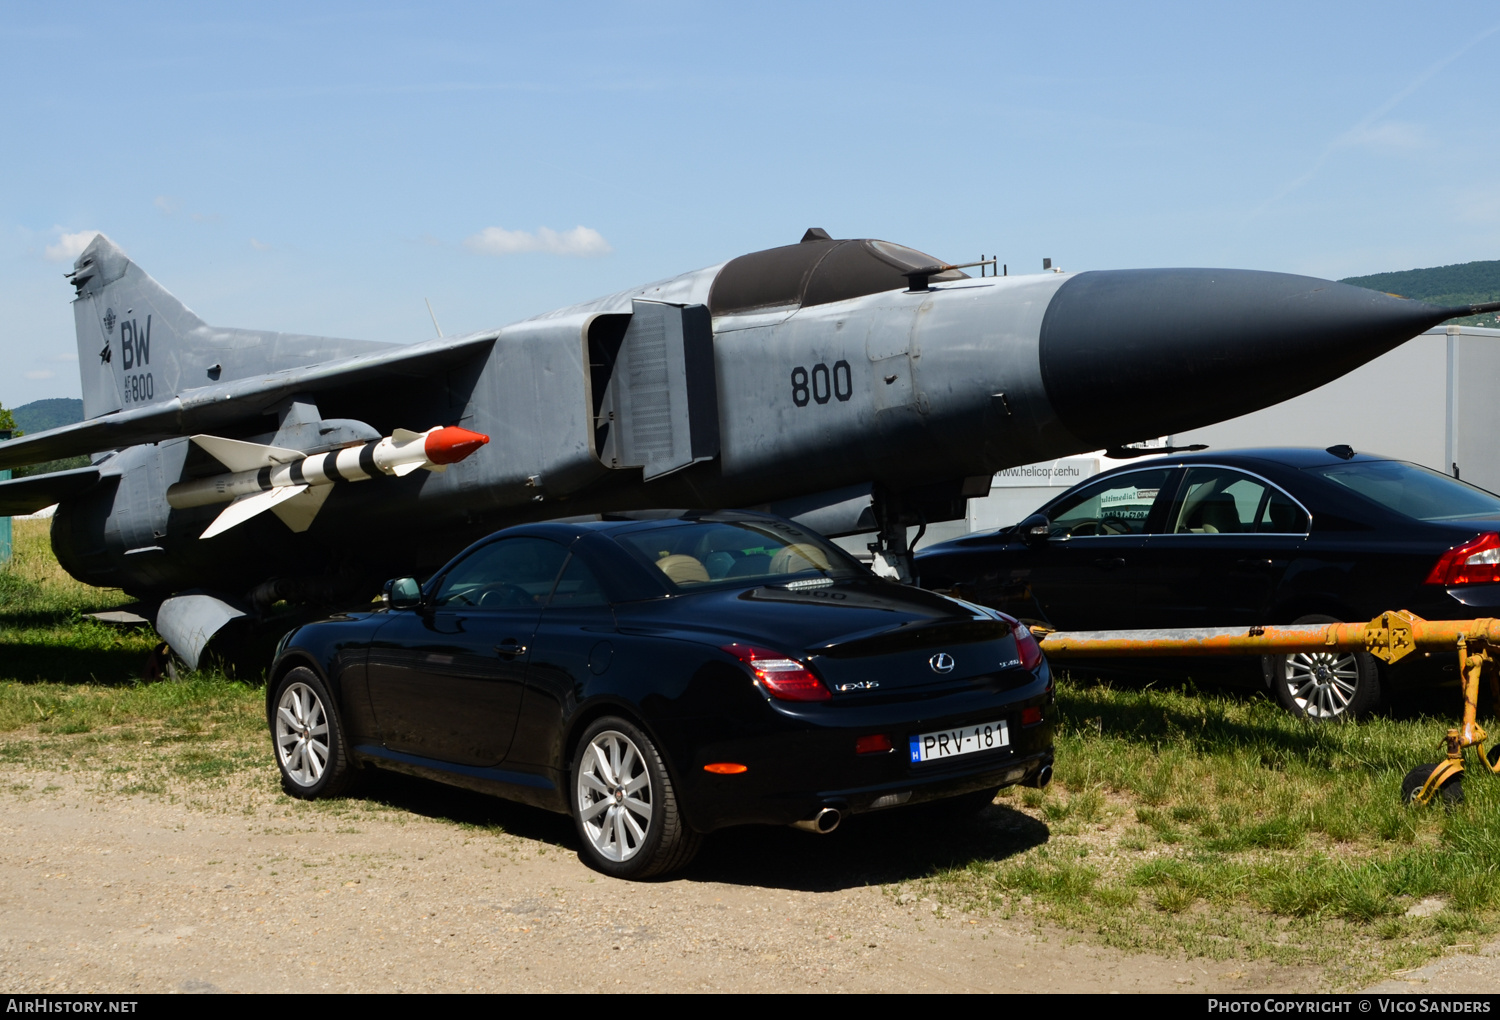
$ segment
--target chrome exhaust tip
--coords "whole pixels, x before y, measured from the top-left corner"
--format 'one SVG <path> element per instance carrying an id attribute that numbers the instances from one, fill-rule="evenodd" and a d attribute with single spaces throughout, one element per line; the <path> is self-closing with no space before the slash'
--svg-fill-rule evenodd
<path id="1" fill-rule="evenodd" d="M 828 834 L 834 831 L 839 825 L 842 819 L 841 811 L 835 808 L 825 807 L 818 812 L 813 818 L 792 823 L 792 827 L 817 834 Z"/>
<path id="2" fill-rule="evenodd" d="M 1035 788 L 1044 788 L 1050 783 L 1052 778 L 1053 768 L 1051 764 L 1047 764 L 1042 766 L 1035 774 L 1023 781 L 1024 786 Z"/>

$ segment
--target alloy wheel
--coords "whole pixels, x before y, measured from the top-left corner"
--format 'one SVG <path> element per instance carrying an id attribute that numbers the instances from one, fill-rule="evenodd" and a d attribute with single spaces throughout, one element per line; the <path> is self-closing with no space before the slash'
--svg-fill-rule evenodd
<path id="1" fill-rule="evenodd" d="M 1339 716 L 1347 711 L 1357 692 L 1360 677 L 1357 661 L 1353 653 L 1303 652 L 1287 655 L 1284 682 L 1292 700 L 1308 717 L 1327 719 Z"/>
<path id="2" fill-rule="evenodd" d="M 302 787 L 312 787 L 323 775 L 329 763 L 328 722 L 326 709 L 318 695 L 305 683 L 293 683 L 286 688 L 279 701 L 276 714 L 275 741 L 281 766 L 290 780 Z"/>
<path id="3" fill-rule="evenodd" d="M 604 730 L 593 737 L 583 757 L 577 780 L 577 802 L 580 820 L 586 836 L 600 855 L 609 861 L 620 862 L 628 861 L 640 852 L 651 829 L 654 810 L 650 775 L 640 750 L 628 736 L 615 730 Z"/>

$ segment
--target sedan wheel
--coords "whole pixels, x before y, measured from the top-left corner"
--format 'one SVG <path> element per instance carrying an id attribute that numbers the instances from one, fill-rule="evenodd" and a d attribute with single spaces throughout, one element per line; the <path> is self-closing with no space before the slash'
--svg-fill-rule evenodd
<path id="1" fill-rule="evenodd" d="M 1346 712 L 1358 693 L 1359 671 L 1354 652 L 1303 652 L 1287 655 L 1285 666 L 1285 681 L 1289 697 L 1303 715 L 1314 718 L 1333 718 Z"/>
<path id="2" fill-rule="evenodd" d="M 574 755 L 573 812 L 587 864 L 621 878 L 643 878 L 684 867 L 696 852 L 701 838 L 689 829 L 679 814 L 673 788 L 661 757 L 647 735 L 625 719 L 607 718 L 596 721 L 586 732 Z"/>
<path id="3" fill-rule="evenodd" d="M 1341 721 L 1358 717 L 1376 708 L 1380 702 L 1381 690 L 1379 669 L 1373 657 L 1362 651 L 1316 651 L 1264 657 L 1267 679 L 1281 704 L 1295 715 L 1322 721 Z M 1314 624 L 1340 622 L 1331 617 L 1317 615 L 1301 617 L 1294 624 Z"/>
<path id="4" fill-rule="evenodd" d="M 278 765 L 282 774 L 284 790 L 294 796 L 309 799 L 340 794 L 349 787 L 353 774 L 334 703 L 320 679 L 309 669 L 300 667 L 291 671 L 283 678 L 275 691 L 271 727 Z"/>

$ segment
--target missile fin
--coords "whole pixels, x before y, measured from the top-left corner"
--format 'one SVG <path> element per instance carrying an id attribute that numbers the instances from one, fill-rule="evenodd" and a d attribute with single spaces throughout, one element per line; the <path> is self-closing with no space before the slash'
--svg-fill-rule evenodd
<path id="1" fill-rule="evenodd" d="M 241 441 L 216 436 L 199 434 L 191 437 L 193 442 L 211 455 L 231 471 L 257 470 L 271 465 L 288 463 L 306 456 L 302 451 Z"/>
<path id="2" fill-rule="evenodd" d="M 427 434 L 425 433 L 416 432 L 402 428 L 397 428 L 393 430 L 390 438 L 397 443 L 403 443 L 422 438 Z"/>
<path id="3" fill-rule="evenodd" d="M 201 535 L 200 539 L 211 538 L 299 494 L 309 487 L 303 484 L 272 489 L 239 497 L 220 514 Z"/>
<path id="4" fill-rule="evenodd" d="M 293 532 L 300 533 L 308 529 L 332 490 L 334 485 L 325 484 L 309 487 L 299 494 L 275 505 L 271 509 Z"/>
<path id="5" fill-rule="evenodd" d="M 391 473 L 398 477 L 403 477 L 424 466 L 421 462 L 408 461 L 410 462 L 399 463 L 390 468 Z"/>

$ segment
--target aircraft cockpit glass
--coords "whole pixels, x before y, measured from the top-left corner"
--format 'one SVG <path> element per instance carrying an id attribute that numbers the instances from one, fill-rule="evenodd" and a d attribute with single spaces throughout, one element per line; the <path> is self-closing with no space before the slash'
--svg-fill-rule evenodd
<path id="1" fill-rule="evenodd" d="M 942 264 L 942 260 L 905 246 L 872 239 L 814 240 L 744 255 L 728 262 L 715 279 L 708 302 L 713 316 L 816 305 L 893 290 L 905 290 L 909 285 L 905 272 Z M 936 282 L 968 278 L 962 271 L 952 270 L 932 277 Z"/>
<path id="2" fill-rule="evenodd" d="M 944 264 L 943 261 L 912 248 L 878 239 L 865 242 L 875 255 L 895 265 L 904 272 L 936 265 Z M 939 281 L 964 279 L 969 278 L 967 273 L 957 269 L 934 275 L 931 279 Z"/>
<path id="3" fill-rule="evenodd" d="M 865 570 L 834 545 L 791 525 L 768 521 L 675 521 L 649 529 L 615 536 L 617 541 L 634 555 L 659 570 L 675 589 L 686 591 L 722 582 L 728 584 L 780 583 L 800 579 L 859 577 Z"/>

